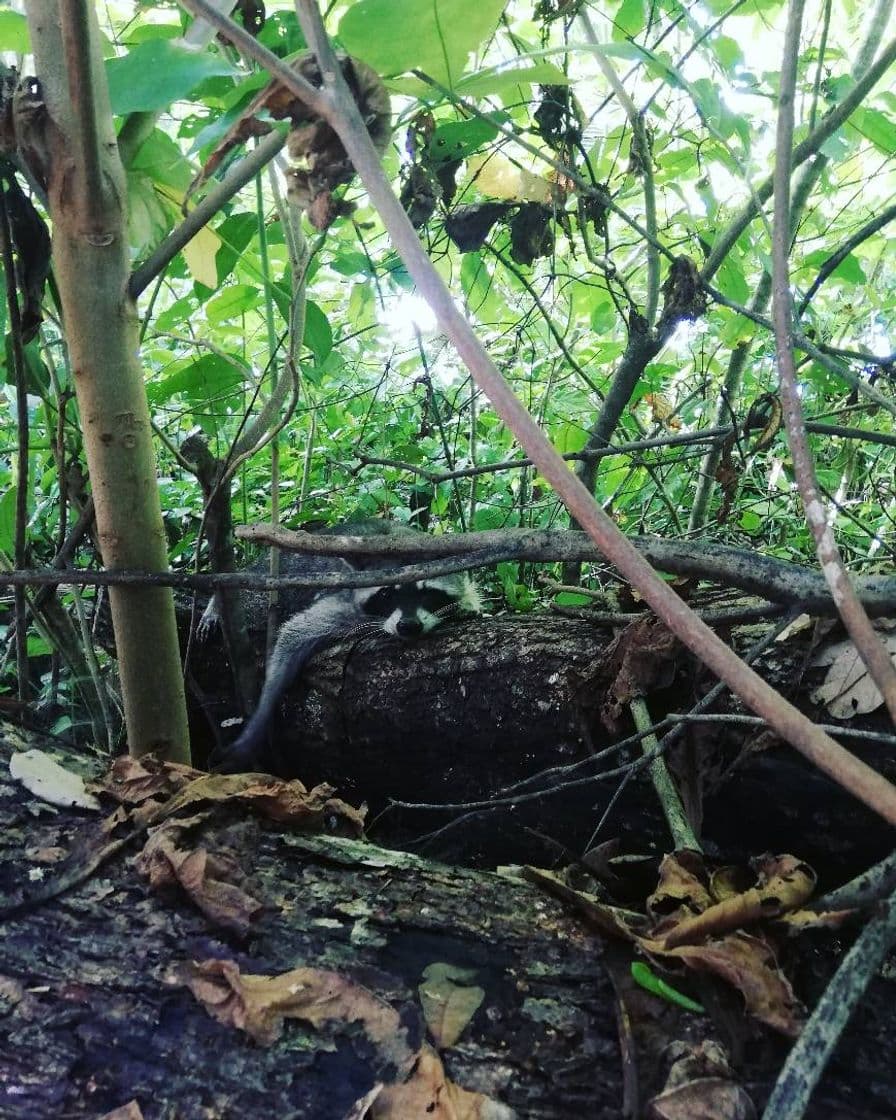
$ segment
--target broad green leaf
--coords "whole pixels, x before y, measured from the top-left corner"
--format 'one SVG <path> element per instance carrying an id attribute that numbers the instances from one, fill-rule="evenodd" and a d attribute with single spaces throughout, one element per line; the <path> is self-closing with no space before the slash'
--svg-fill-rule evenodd
<path id="1" fill-rule="evenodd" d="M 547 62 L 532 62 L 522 59 L 501 67 L 493 67 L 467 76 L 457 83 L 457 91 L 459 95 L 467 97 L 481 97 L 493 95 L 508 96 L 516 96 L 521 86 L 536 84 L 543 85 L 568 85 L 569 77 L 554 64 Z"/>
<path id="2" fill-rule="evenodd" d="M 194 171 L 174 141 L 160 129 L 154 129 L 141 146 L 130 165 L 129 170 L 145 172 L 156 184 L 167 187 L 172 192 L 178 192 L 173 196 L 178 208 L 183 200 L 183 196 L 194 177 Z"/>
<path id="3" fill-rule="evenodd" d="M 25 367 L 25 379 L 27 392 L 39 396 L 46 396 L 50 388 L 50 378 L 48 369 L 41 356 L 39 341 L 35 339 L 23 348 L 23 352 Z M 5 359 L 8 382 L 11 386 L 14 382 L 11 371 L 15 370 L 15 365 L 12 349 L 12 337 L 9 333 L 5 335 Z"/>
<path id="4" fill-rule="evenodd" d="M 371 274 L 372 261 L 362 253 L 352 249 L 346 249 L 338 252 L 329 263 L 329 267 L 339 274 L 346 277 L 367 276 Z"/>
<path id="5" fill-rule="evenodd" d="M 728 36 L 722 35 L 710 40 L 711 48 L 719 62 L 725 70 L 730 72 L 743 61 L 744 55 L 740 44 L 734 39 Z"/>
<path id="6" fill-rule="evenodd" d="M 192 299 L 184 297 L 175 302 L 158 316 L 154 324 L 158 332 L 164 333 L 178 330 L 184 323 L 189 321 L 196 313 L 196 302 Z"/>
<path id="7" fill-rule="evenodd" d="M 352 324 L 354 329 L 362 328 L 373 322 L 375 315 L 373 290 L 370 284 L 365 282 L 352 285 L 346 312 L 347 321 Z"/>
<path id="8" fill-rule="evenodd" d="M 159 382 L 149 384 L 147 392 L 150 400 L 160 403 L 179 393 L 194 401 L 205 401 L 232 393 L 242 386 L 249 378 L 248 370 L 244 376 L 237 366 L 216 354 L 206 354 L 193 361 L 185 363 L 182 367 Z"/>
<path id="9" fill-rule="evenodd" d="M 866 283 L 867 278 L 861 263 L 851 252 L 843 259 L 830 275 L 835 278 L 854 284 Z M 803 263 L 807 267 L 814 269 L 820 268 L 831 255 L 828 250 L 819 250 L 807 255 Z"/>
<path id="10" fill-rule="evenodd" d="M 135 172 L 129 171 L 127 175 L 128 193 L 128 237 L 131 245 L 140 256 L 170 231 L 174 208 L 166 208 L 160 194 L 152 180 L 145 172 Z"/>
<path id="11" fill-rule="evenodd" d="M 306 42 L 297 21 L 294 5 L 289 5 L 292 10 L 274 11 L 269 4 L 265 23 L 258 36 L 258 40 L 281 57 L 285 57 L 305 48 Z"/>
<path id="12" fill-rule="evenodd" d="M 574 607 L 594 607 L 595 601 L 592 597 L 582 593 L 568 592 L 559 592 L 553 596 L 553 602 L 559 606 Z"/>
<path id="13" fill-rule="evenodd" d="M 585 444 L 588 435 L 581 425 L 568 421 L 550 432 L 551 441 L 559 453 L 563 454 L 581 451 Z"/>
<path id="14" fill-rule="evenodd" d="M 233 76 L 236 70 L 224 57 L 206 52 L 198 53 L 164 40 L 155 40 L 139 45 L 124 56 L 107 61 L 106 69 L 113 112 L 118 116 L 137 111 L 156 111 L 166 108 L 175 101 L 187 97 L 204 80 L 213 76 Z"/>
<path id="15" fill-rule="evenodd" d="M 428 147 L 428 154 L 431 160 L 438 163 L 464 159 L 498 136 L 498 128 L 482 118 L 473 118 L 469 120 L 449 122 L 436 128 Z"/>
<path id="16" fill-rule="evenodd" d="M 126 45 L 130 48 L 150 40 L 167 39 L 177 39 L 183 35 L 184 28 L 179 21 L 175 23 L 159 23 L 155 22 L 133 27 L 129 31 L 126 38 Z"/>
<path id="17" fill-rule="evenodd" d="M 49 371 L 42 357 L 39 340 L 35 339 L 23 348 L 25 362 L 26 380 L 29 392 L 42 396 L 49 394 L 51 384 Z"/>
<path id="18" fill-rule="evenodd" d="M 339 24 L 339 37 L 344 47 L 351 55 L 361 58 L 382 75 L 400 74 L 413 69 L 420 70 L 446 86 L 453 87 L 464 73 L 470 54 L 480 48 L 494 29 L 506 6 L 503 0 L 359 0 L 351 5 Z"/>
<path id="19" fill-rule="evenodd" d="M 868 108 L 858 108 L 849 119 L 849 124 L 854 127 L 867 139 L 886 155 L 892 155 L 896 148 L 896 123 L 893 118 L 876 109 Z"/>
<path id="20" fill-rule="evenodd" d="M 623 0 L 615 16 L 613 26 L 613 39 L 633 38 L 643 30 L 645 16 L 645 9 L 644 0 Z"/>
<path id="21" fill-rule="evenodd" d="M 324 361 L 332 349 L 333 345 L 332 329 L 326 316 L 319 306 L 312 301 L 307 301 L 305 311 L 304 343 L 313 353 L 318 365 Z"/>
<path id="22" fill-rule="evenodd" d="M 221 244 L 216 256 L 217 284 L 223 283 L 232 273 L 237 262 L 246 249 L 258 228 L 257 216 L 253 213 L 232 213 L 215 229 Z"/>
<path id="23" fill-rule="evenodd" d="M 248 311 L 258 309 L 260 296 L 258 288 L 252 285 L 244 284 L 234 284 L 225 288 L 217 295 L 210 299 L 206 306 L 206 315 L 210 324 L 215 325 L 240 317 Z"/>
<path id="24" fill-rule="evenodd" d="M 0 12 L 0 50 L 17 54 L 26 54 L 31 52 L 30 37 L 25 16 L 17 12 L 6 10 Z"/>
<path id="25" fill-rule="evenodd" d="M 476 251 L 463 255 L 460 272 L 461 286 L 467 298 L 467 302 L 473 313 L 478 312 L 481 306 L 489 296 L 491 292 L 492 279 L 488 268 L 480 252 Z"/>
<path id="26" fill-rule="evenodd" d="M 729 252 L 723 260 L 717 272 L 717 284 L 723 295 L 741 304 L 747 303 L 750 293 L 749 287 L 740 264 L 736 261 L 733 253 Z"/>
<path id="27" fill-rule="evenodd" d="M 618 313 L 612 303 L 607 299 L 600 299 L 592 309 L 590 315 L 590 323 L 592 331 L 599 336 L 609 334 L 614 328 L 618 321 Z"/>

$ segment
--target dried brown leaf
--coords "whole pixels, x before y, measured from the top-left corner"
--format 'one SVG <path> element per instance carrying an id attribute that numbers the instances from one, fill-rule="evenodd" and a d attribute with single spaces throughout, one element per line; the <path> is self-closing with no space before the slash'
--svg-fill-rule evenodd
<path id="1" fill-rule="evenodd" d="M 830 664 L 823 683 L 811 693 L 811 699 L 817 703 L 824 704 L 830 716 L 836 719 L 849 719 L 857 715 L 872 712 L 883 704 L 883 698 L 852 642 L 847 640 L 825 647 L 813 660 L 814 665 Z M 883 634 L 878 632 L 892 659 L 896 665 L 896 633 Z"/>
<path id="2" fill-rule="evenodd" d="M 194 904 L 216 925 L 232 930 L 244 936 L 263 910 L 263 903 L 249 892 L 246 876 L 239 861 L 227 854 L 210 852 L 204 847 L 182 847 L 182 839 L 186 831 L 200 822 L 201 818 L 186 820 L 170 821 L 153 830 L 136 860 L 137 871 L 146 876 L 154 890 L 180 885 L 187 893 Z"/>
<path id="3" fill-rule="evenodd" d="M 412 1074 L 405 1083 L 385 1086 L 373 1102 L 369 1112 L 370 1120 L 408 1120 L 419 1117 L 428 1120 L 513 1120 L 514 1112 L 506 1106 L 478 1093 L 468 1091 L 447 1079 L 440 1057 L 429 1046 L 423 1046 Z"/>
<path id="4" fill-rule="evenodd" d="M 771 948 L 759 938 L 738 932 L 701 945 L 689 945 L 657 950 L 655 943 L 643 942 L 645 949 L 655 956 L 678 959 L 694 969 L 710 972 L 721 977 L 743 994 L 747 1011 L 765 1024 L 790 1037 L 799 1035 L 803 1011 L 788 980 L 781 972 Z"/>
<path id="5" fill-rule="evenodd" d="M 216 1020 L 249 1033 L 260 1045 L 271 1045 L 280 1036 L 285 1018 L 299 1019 L 317 1028 L 327 1024 L 359 1026 L 380 1055 L 384 1065 L 394 1067 L 403 1078 L 413 1069 L 417 1054 L 409 1045 L 407 1034 L 399 1015 L 390 1005 L 363 986 L 336 972 L 312 968 L 299 968 L 274 976 L 242 974 L 234 961 L 211 959 L 184 966 L 175 973 L 175 979 L 187 986 Z"/>

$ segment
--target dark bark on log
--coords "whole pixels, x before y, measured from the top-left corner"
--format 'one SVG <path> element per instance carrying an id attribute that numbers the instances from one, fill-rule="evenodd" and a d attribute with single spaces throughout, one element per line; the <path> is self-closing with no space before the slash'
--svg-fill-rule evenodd
<path id="1" fill-rule="evenodd" d="M 602 940 L 552 898 L 515 879 L 437 865 L 353 841 L 293 835 L 225 809 L 195 829 L 194 842 L 214 851 L 229 845 L 248 868 L 267 911 L 245 940 L 214 926 L 178 891 L 155 894 L 138 877 L 126 852 L 120 852 L 79 888 L 6 921 L 0 941 L 0 1118 L 11 1120 L 96 1118 L 135 1099 L 147 1120 L 281 1116 L 304 1120 L 340 1120 L 388 1069 L 363 1033 L 335 1022 L 318 1029 L 290 1020 L 275 1045 L 264 1048 L 211 1018 L 186 988 L 171 982 L 172 970 L 188 961 L 220 958 L 236 961 L 245 972 L 272 975 L 305 965 L 333 970 L 363 985 L 397 1010 L 410 1039 L 424 1035 L 417 991 L 424 968 L 438 961 L 473 969 L 485 999 L 460 1038 L 441 1055 L 453 1081 L 512 1106 L 518 1117 L 545 1120 L 621 1117 L 623 1096 L 613 988 L 606 975 Z M 889 1052 L 896 1023 L 893 980 L 877 980 L 806 1115 L 812 1120 L 885 1120 L 896 1097 L 896 1068 L 879 1057 Z M 97 819 L 48 807 L 0 777 L 0 889 L 8 892 L 39 868 L 52 877 L 54 849 L 68 851 L 98 833 Z M 643 1104 L 664 1076 L 660 1051 L 671 1040 L 699 1043 L 708 1023 L 642 993 L 625 992 Z M 736 1064 L 760 1108 L 786 1047 L 754 1033 L 751 1051 Z M 0 735 L 3 776 L 11 739 Z M 821 970 L 815 955 L 811 981 L 817 987 Z"/>
<path id="2" fill-rule="evenodd" d="M 478 802 L 544 769 L 575 763 L 633 733 L 624 715 L 618 732 L 612 736 L 599 718 L 608 682 L 593 674 L 606 663 L 613 634 L 586 622 L 541 614 L 483 619 L 448 627 L 414 644 L 367 638 L 338 646 L 316 657 L 288 694 L 270 740 L 281 771 L 309 782 L 330 781 L 351 800 L 368 802 L 374 818 L 390 799 L 429 803 Z M 890 828 L 786 746 L 772 741 L 751 755 L 761 729 L 734 724 L 695 726 L 670 758 L 678 772 L 697 771 L 706 789 L 703 836 L 709 853 L 737 861 L 764 850 L 796 852 L 817 868 L 826 887 L 847 878 L 891 850 Z M 463 821 L 426 850 L 439 857 L 490 866 L 505 862 L 551 863 L 563 849 L 580 854 L 622 778 L 618 777 Z M 630 851 L 668 850 L 668 834 L 650 782 L 642 771 L 627 785 L 599 839 L 620 835 Z M 804 673 L 806 647 L 798 641 L 775 646 L 756 665 L 768 681 L 810 712 L 807 689 L 819 681 L 819 672 Z M 687 709 L 716 682 L 680 653 L 673 676 L 646 698 L 652 718 Z M 382 843 L 400 843 L 441 828 L 461 813 L 392 811 L 378 823 L 373 835 Z M 227 673 L 212 663 L 221 656 L 211 647 L 197 652 L 192 668 L 204 691 L 214 693 L 216 674 L 226 685 Z M 891 748 L 845 740 L 847 747 L 892 778 L 896 770 Z M 636 746 L 573 776 L 613 769 L 639 757 Z M 746 748 L 746 755 L 723 781 L 718 779 Z M 742 711 L 725 700 L 714 711 Z M 220 716 L 234 714 L 225 700 Z"/>
<path id="3" fill-rule="evenodd" d="M 185 988 L 170 984 L 171 968 L 194 959 L 236 959 L 244 972 L 275 974 L 305 965 L 334 970 L 362 984 L 399 1010 L 412 1040 L 425 1031 L 415 993 L 425 967 L 439 961 L 473 969 L 486 998 L 459 1043 L 444 1055 L 454 1081 L 515 1106 L 519 1117 L 568 1118 L 590 1114 L 618 1118 L 621 1089 L 612 989 L 600 964 L 601 943 L 552 900 L 527 884 L 492 875 L 428 864 L 411 856 L 384 852 L 359 842 L 285 834 L 245 821 L 203 829 L 197 844 L 238 846 L 243 862 L 250 851 L 253 885 L 269 907 L 247 942 L 215 927 L 180 894 L 154 895 L 120 853 L 81 888 L 5 922 L 0 945 L 0 1117 L 9 1120 L 91 1117 L 136 1099 L 147 1119 L 177 1116 L 184 1120 L 265 1116 L 341 1120 L 381 1073 L 369 1043 L 358 1031 L 312 1028 L 290 1020 L 279 1042 L 267 1049 L 212 1019 Z M 36 867 L 54 870 L 41 860 L 97 831 L 97 821 L 44 806 L 8 780 L 0 783 L 2 889 L 8 892 Z"/>

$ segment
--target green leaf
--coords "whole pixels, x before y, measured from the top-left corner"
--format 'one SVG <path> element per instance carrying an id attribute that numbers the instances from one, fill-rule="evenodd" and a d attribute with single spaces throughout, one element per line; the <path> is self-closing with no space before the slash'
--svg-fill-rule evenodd
<path id="1" fill-rule="evenodd" d="M 375 320 L 375 309 L 373 289 L 369 283 L 357 283 L 352 286 L 347 306 L 346 315 L 347 322 L 351 323 L 355 329 L 368 326 Z"/>
<path id="2" fill-rule="evenodd" d="M 865 272 L 860 262 L 851 252 L 843 259 L 830 275 L 834 278 L 840 279 L 848 283 L 857 284 L 865 283 L 867 279 Z M 804 265 L 817 270 L 822 266 L 831 254 L 826 250 L 819 250 L 807 255 L 804 261 Z"/>
<path id="3" fill-rule="evenodd" d="M 10 554 L 14 551 L 16 503 L 17 486 L 10 486 L 0 497 L 0 551 Z"/>
<path id="4" fill-rule="evenodd" d="M 182 196 L 190 185 L 194 175 L 193 170 L 175 142 L 160 129 L 155 129 L 143 143 L 129 166 L 130 171 L 141 171 L 147 174 L 154 182 L 168 187 Z"/>
<path id="5" fill-rule="evenodd" d="M 248 370 L 244 375 L 237 366 L 216 354 L 208 354 L 187 363 L 162 381 L 148 385 L 148 397 L 158 404 L 181 392 L 189 399 L 204 402 L 213 398 L 230 394 L 242 386 L 249 378 Z"/>
<path id="6" fill-rule="evenodd" d="M 562 454 L 581 451 L 585 444 L 588 435 L 580 423 L 566 422 L 557 428 L 551 430 L 551 439 L 558 452 Z"/>
<path id="7" fill-rule="evenodd" d="M 721 35 L 710 41 L 711 48 L 722 67 L 729 72 L 733 71 L 744 59 L 742 48 L 736 40 L 727 36 Z"/>
<path id="8" fill-rule="evenodd" d="M 477 312 L 489 297 L 491 293 L 492 277 L 484 259 L 479 251 L 463 254 L 460 271 L 461 286 L 467 298 L 468 304 L 473 312 Z"/>
<path id="9" fill-rule="evenodd" d="M 196 302 L 192 299 L 185 296 L 176 301 L 168 308 L 159 315 L 155 323 L 155 330 L 161 333 L 170 332 L 192 319 L 196 312 Z"/>
<path id="10" fill-rule="evenodd" d="M 631 962 L 631 975 L 638 985 L 671 1003 L 676 1004 L 688 1010 L 698 1013 L 705 1013 L 704 1007 L 699 1003 L 691 999 L 654 974 L 648 965 L 643 962 Z"/>
<path id="11" fill-rule="evenodd" d="M 339 38 L 349 53 L 366 61 L 380 74 L 389 75 L 418 69 L 448 87 L 453 87 L 464 73 L 470 54 L 477 51 L 494 29 L 506 6 L 503 0 L 358 0 L 349 7 L 339 24 Z"/>
<path id="12" fill-rule="evenodd" d="M 740 264 L 735 260 L 733 252 L 729 252 L 725 257 L 719 267 L 717 275 L 717 283 L 719 288 L 725 296 L 743 305 L 749 297 L 750 290 Z"/>
<path id="13" fill-rule="evenodd" d="M 28 657 L 38 657 L 47 655 L 52 652 L 52 647 L 46 639 L 38 635 L 29 635 L 26 641 L 26 648 Z"/>
<path id="14" fill-rule="evenodd" d="M 372 262 L 366 255 L 356 250 L 340 250 L 329 263 L 329 267 L 342 276 L 349 277 L 363 276 L 370 277 L 372 270 Z"/>
<path id="15" fill-rule="evenodd" d="M 855 128 L 867 139 L 886 155 L 891 155 L 896 149 L 896 123 L 893 118 L 876 109 L 868 108 L 858 108 L 849 119 L 849 124 Z"/>
<path id="16" fill-rule="evenodd" d="M 50 380 L 49 371 L 41 356 L 39 340 L 35 339 L 23 348 L 25 375 L 26 392 L 44 397 L 50 392 Z M 12 372 L 15 368 L 11 334 L 6 334 L 5 339 L 5 352 L 7 377 L 9 384 L 14 384 Z"/>
<path id="17" fill-rule="evenodd" d="M 494 139 L 498 134 L 498 128 L 482 118 L 473 118 L 466 121 L 451 122 L 437 127 L 428 147 L 428 154 L 431 161 L 439 163 L 463 159 Z"/>
<path id="18" fill-rule="evenodd" d="M 258 220 L 256 214 L 240 212 L 229 215 L 215 230 L 222 243 L 216 254 L 216 264 L 218 283 L 223 283 L 226 278 L 232 274 L 236 264 L 246 249 L 258 229 Z"/>
<path id="19" fill-rule="evenodd" d="M 614 39 L 634 38 L 643 28 L 645 20 L 644 0 L 622 0 L 614 21 L 613 34 Z"/>
<path id="20" fill-rule="evenodd" d="M 234 284 L 225 288 L 217 295 L 210 299 L 206 306 L 206 313 L 209 323 L 215 325 L 240 317 L 247 311 L 257 309 L 259 301 L 259 292 L 256 286 L 245 284 Z"/>
<path id="21" fill-rule="evenodd" d="M 0 50 L 18 54 L 27 54 L 31 52 L 30 38 L 25 16 L 17 12 L 5 10 L 0 12 Z"/>
<path id="22" fill-rule="evenodd" d="M 113 112 L 118 116 L 137 111 L 157 111 L 168 107 L 175 101 L 187 97 L 205 79 L 215 76 L 235 76 L 235 70 L 224 57 L 206 52 L 198 53 L 164 40 L 153 40 L 139 45 L 123 57 L 110 59 L 105 63 Z"/>
<path id="23" fill-rule="evenodd" d="M 608 300 L 604 299 L 597 303 L 590 312 L 590 323 L 592 331 L 599 336 L 609 335 L 617 325 L 618 314 L 613 304 Z"/>
<path id="24" fill-rule="evenodd" d="M 583 593 L 567 592 L 559 592 L 553 596 L 553 603 L 561 606 L 574 607 L 586 607 L 595 605 L 595 600 L 591 597 Z"/>
<path id="25" fill-rule="evenodd" d="M 327 317 L 318 305 L 311 301 L 307 301 L 306 309 L 303 343 L 314 353 L 317 364 L 322 363 L 332 350 L 333 346 L 332 328 Z"/>
<path id="26" fill-rule="evenodd" d="M 522 58 L 510 64 L 479 71 L 463 78 L 457 85 L 457 94 L 467 97 L 481 97 L 494 95 L 505 96 L 516 96 L 521 87 L 534 84 L 560 86 L 569 84 L 569 77 L 554 64 L 547 62 L 532 62 Z"/>

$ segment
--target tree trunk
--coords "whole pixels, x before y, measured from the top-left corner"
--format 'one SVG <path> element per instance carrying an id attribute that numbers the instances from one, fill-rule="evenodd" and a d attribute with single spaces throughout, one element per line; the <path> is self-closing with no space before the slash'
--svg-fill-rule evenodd
<path id="1" fill-rule="evenodd" d="M 36 0 L 27 7 L 42 106 L 35 106 L 19 139 L 26 159 L 47 188 L 53 228 L 53 261 L 61 297 L 72 374 L 77 395 L 104 565 L 108 567 L 167 571 L 167 545 L 160 509 L 149 415 L 139 362 L 136 308 L 127 295 L 126 183 L 117 150 L 93 7 Z M 189 759 L 188 729 L 172 597 L 167 589 L 116 587 L 110 593 L 130 751 L 137 756 L 153 750 L 172 760 Z"/>

